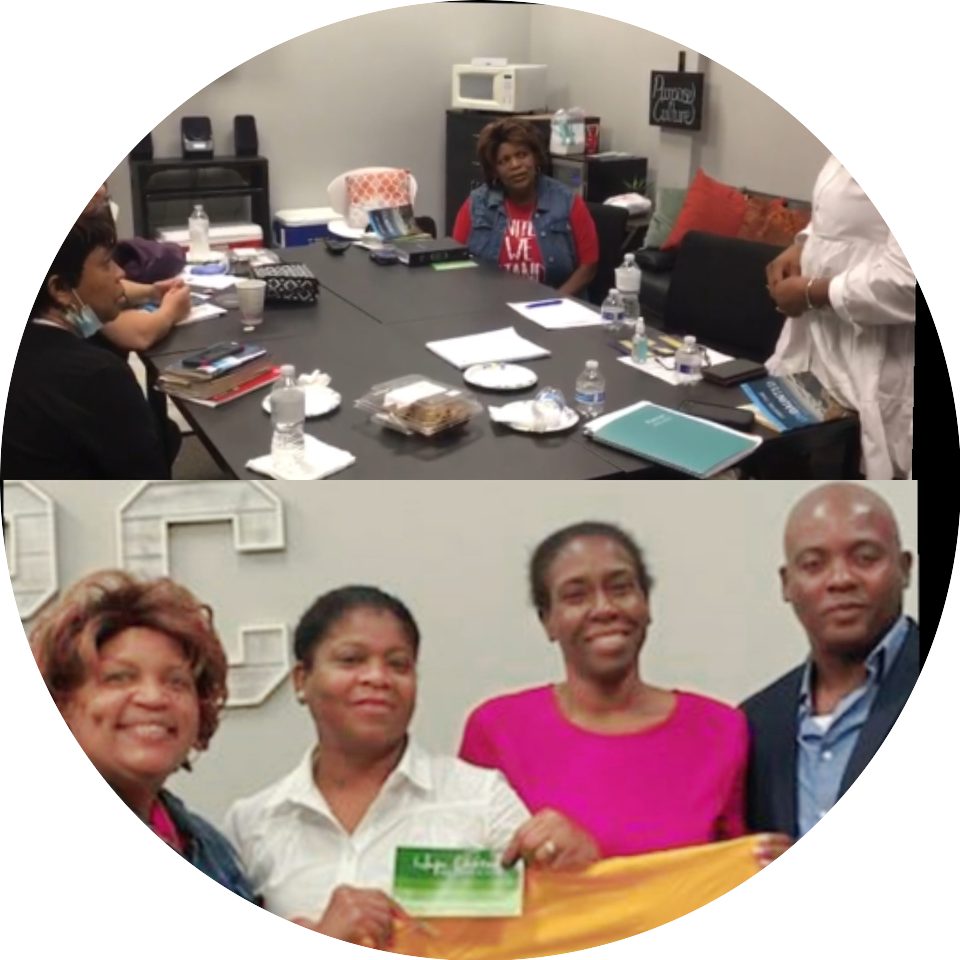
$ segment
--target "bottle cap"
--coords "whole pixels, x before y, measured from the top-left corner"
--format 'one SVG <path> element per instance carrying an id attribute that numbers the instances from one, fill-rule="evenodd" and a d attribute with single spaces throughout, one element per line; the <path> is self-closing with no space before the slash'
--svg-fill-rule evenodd
<path id="1" fill-rule="evenodd" d="M 595 360 L 588 360 L 586 363 L 586 368 L 590 370 L 594 370 L 598 369 L 598 362 Z"/>
<path id="2" fill-rule="evenodd" d="M 295 369 L 294 365 L 287 364 L 281 366 L 280 370 L 282 377 L 288 377 L 292 378 L 295 374 Z"/>
<path id="3" fill-rule="evenodd" d="M 696 338 L 691 335 L 686 335 L 684 338 L 684 344 L 687 346 L 692 346 L 696 345 Z"/>

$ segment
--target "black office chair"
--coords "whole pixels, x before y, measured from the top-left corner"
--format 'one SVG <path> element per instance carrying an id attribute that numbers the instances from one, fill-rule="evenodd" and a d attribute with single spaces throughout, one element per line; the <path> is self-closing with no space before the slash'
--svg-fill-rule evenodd
<path id="1" fill-rule="evenodd" d="M 623 247 L 627 234 L 628 211 L 622 207 L 587 201 L 586 205 L 593 218 L 597 230 L 599 245 L 599 259 L 596 276 L 587 289 L 587 300 L 596 305 L 601 305 L 609 290 L 615 286 L 615 270 L 621 265 Z"/>

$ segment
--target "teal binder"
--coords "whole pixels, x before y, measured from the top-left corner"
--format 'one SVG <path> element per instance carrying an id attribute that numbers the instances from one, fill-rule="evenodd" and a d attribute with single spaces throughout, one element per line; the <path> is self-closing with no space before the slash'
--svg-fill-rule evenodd
<path id="1" fill-rule="evenodd" d="M 598 442 L 702 479 L 708 478 L 729 468 L 749 455 L 762 442 L 761 438 L 746 435 L 722 426 L 647 402 L 643 402 L 620 413 L 604 417 L 585 428 L 585 433 Z"/>

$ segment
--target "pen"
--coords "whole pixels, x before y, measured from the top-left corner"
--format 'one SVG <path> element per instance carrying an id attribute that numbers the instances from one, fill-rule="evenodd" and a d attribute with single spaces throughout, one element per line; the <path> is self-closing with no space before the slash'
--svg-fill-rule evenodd
<path id="1" fill-rule="evenodd" d="M 564 301 L 560 299 L 551 300 L 527 303 L 526 307 L 531 308 L 559 305 Z"/>

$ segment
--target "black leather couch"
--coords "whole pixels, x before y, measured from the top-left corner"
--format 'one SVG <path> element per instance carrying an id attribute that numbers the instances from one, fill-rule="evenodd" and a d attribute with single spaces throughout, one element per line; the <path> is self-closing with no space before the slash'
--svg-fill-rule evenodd
<path id="1" fill-rule="evenodd" d="M 699 342 L 731 356 L 763 362 L 772 354 L 784 322 L 766 288 L 766 266 L 783 248 L 764 244 L 692 231 L 685 235 L 675 253 L 671 270 L 658 272 L 650 268 L 645 250 L 637 254 L 642 271 L 641 308 L 647 323 L 669 332 L 695 335 Z"/>
<path id="2" fill-rule="evenodd" d="M 637 251 L 637 261 L 643 273 L 640 297 L 642 315 L 653 326 L 673 332 L 693 334 L 706 345 L 731 355 L 762 362 L 771 355 L 783 324 L 784 317 L 777 312 L 766 288 L 765 268 L 784 248 L 767 244 L 691 231 L 683 239 L 677 248 L 666 251 L 648 248 Z M 809 204 L 788 199 L 788 207 L 809 209 Z M 769 195 L 746 191 L 749 196 L 771 199 Z"/>

